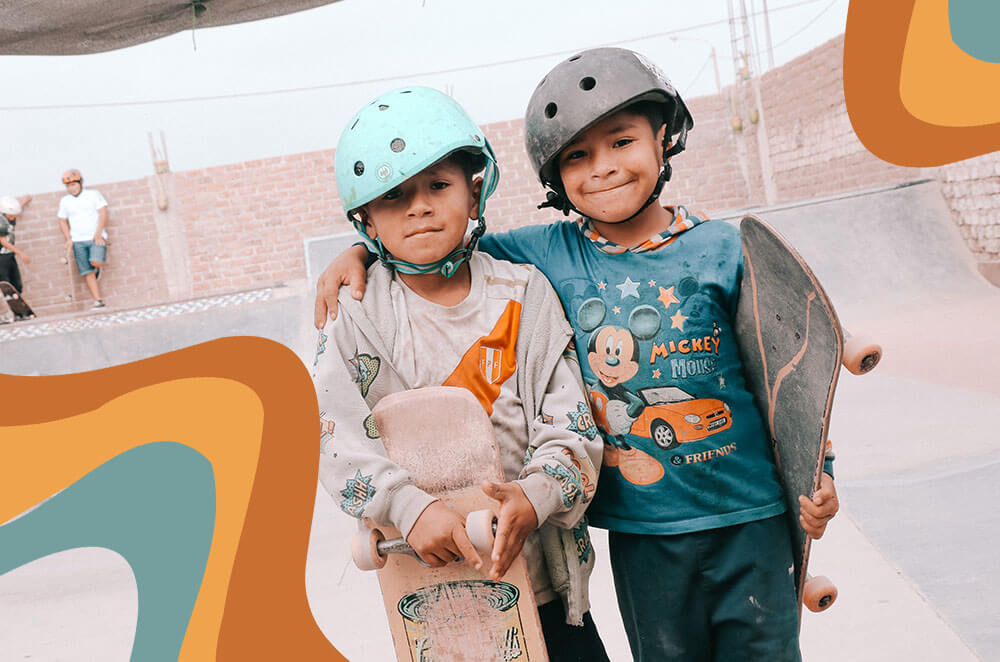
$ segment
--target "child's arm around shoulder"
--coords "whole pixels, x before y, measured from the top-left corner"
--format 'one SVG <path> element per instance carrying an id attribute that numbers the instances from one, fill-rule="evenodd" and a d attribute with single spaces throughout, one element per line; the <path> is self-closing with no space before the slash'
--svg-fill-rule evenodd
<path id="1" fill-rule="evenodd" d="M 317 291 L 314 309 L 314 324 L 317 329 L 323 328 L 327 319 L 336 320 L 338 312 L 338 296 L 342 286 L 351 286 L 351 296 L 360 302 L 366 288 L 367 275 L 366 271 L 371 255 L 363 244 L 355 244 L 338 255 L 321 274 L 317 282 Z"/>
<path id="2" fill-rule="evenodd" d="M 336 319 L 338 312 L 338 293 L 341 287 L 350 286 L 351 295 L 356 301 L 363 298 L 367 282 L 367 268 L 372 262 L 373 256 L 363 244 L 355 244 L 344 251 L 331 262 L 318 279 L 314 313 L 314 324 L 318 330 L 323 327 L 328 317 L 332 320 Z M 479 239 L 478 249 L 496 258 L 516 263 L 541 264 L 546 258 L 553 226 L 541 225 L 523 227 L 497 234 L 487 234 Z"/>
<path id="3" fill-rule="evenodd" d="M 479 239 L 478 249 L 492 257 L 515 263 L 538 265 L 543 264 L 548 258 L 549 248 L 553 234 L 558 228 L 551 224 L 524 226 L 503 232 L 497 233 L 488 233 Z"/>

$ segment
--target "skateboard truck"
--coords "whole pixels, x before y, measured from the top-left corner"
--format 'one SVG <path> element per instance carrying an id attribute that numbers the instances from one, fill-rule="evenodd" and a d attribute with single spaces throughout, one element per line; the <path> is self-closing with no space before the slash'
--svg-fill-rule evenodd
<path id="1" fill-rule="evenodd" d="M 369 529 L 365 531 L 359 531 L 354 535 L 351 545 L 352 558 L 356 566 L 363 571 L 379 570 L 385 566 L 389 554 L 404 554 L 414 558 L 425 567 L 430 567 L 402 537 L 387 540 L 379 529 Z M 488 558 L 492 550 L 497 523 L 497 516 L 490 510 L 477 510 L 469 513 L 466 519 L 466 530 L 473 545 L 480 554 Z M 454 562 L 464 562 L 463 557 L 457 557 Z"/>

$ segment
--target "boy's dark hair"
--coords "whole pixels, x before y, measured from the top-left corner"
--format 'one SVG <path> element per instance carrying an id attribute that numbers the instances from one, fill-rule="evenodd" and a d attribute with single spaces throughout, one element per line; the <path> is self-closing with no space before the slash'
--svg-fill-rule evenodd
<path id="1" fill-rule="evenodd" d="M 483 171 L 486 165 L 486 157 L 481 153 L 474 153 L 461 149 L 453 152 L 445 158 L 456 165 L 461 168 L 467 178 L 470 182 L 475 175 Z"/>
<path id="2" fill-rule="evenodd" d="M 654 134 L 654 136 L 666 122 L 664 115 L 664 110 L 663 103 L 648 100 L 644 100 L 629 105 L 624 108 L 624 111 L 645 117 L 649 123 Z M 668 132 L 672 130 L 672 127 L 668 127 Z"/>

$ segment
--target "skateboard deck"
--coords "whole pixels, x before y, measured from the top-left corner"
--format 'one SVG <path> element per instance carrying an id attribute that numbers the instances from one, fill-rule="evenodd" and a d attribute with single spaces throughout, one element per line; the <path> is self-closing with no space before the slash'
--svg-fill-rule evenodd
<path id="1" fill-rule="evenodd" d="M 478 662 L 495 661 L 539 662 L 547 660 L 537 611 L 524 557 L 520 554 L 499 582 L 487 578 L 490 558 L 470 520 L 468 527 L 485 565 L 481 571 L 458 560 L 438 569 L 426 566 L 412 553 L 388 553 L 408 551 L 397 529 L 371 525 L 372 531 L 354 540 L 378 567 L 378 576 L 398 661 L 415 662 Z M 392 394 L 382 399 L 372 412 L 389 458 L 410 472 L 416 485 L 444 501 L 463 516 L 495 508 L 496 502 L 485 495 L 480 486 L 483 480 L 504 480 L 491 422 L 477 399 L 468 390 L 452 387 L 430 387 Z M 359 550 L 353 550 L 357 563 Z"/>
<path id="2" fill-rule="evenodd" d="M 0 281 L 0 291 L 3 295 L 4 304 L 7 310 L 0 309 L 0 322 L 5 321 L 15 321 L 31 319 L 35 317 L 35 313 L 27 303 L 20 295 L 11 283 L 4 281 Z M 9 310 L 10 315 L 6 315 Z"/>
<path id="3" fill-rule="evenodd" d="M 810 496 L 819 485 L 828 438 L 830 415 L 841 364 L 859 374 L 875 368 L 882 350 L 858 337 L 845 354 L 845 335 L 832 303 L 804 260 L 779 233 L 757 217 L 745 216 L 740 225 L 744 257 L 744 271 L 735 323 L 735 329 L 747 380 L 768 431 L 784 492 L 794 548 L 794 575 L 800 611 L 804 598 L 812 611 L 823 609 L 836 598 L 836 590 L 826 578 L 818 578 L 807 588 L 807 569 L 811 542 L 799 523 L 799 495 Z M 818 597 L 806 596 L 813 588 L 825 592 Z"/>

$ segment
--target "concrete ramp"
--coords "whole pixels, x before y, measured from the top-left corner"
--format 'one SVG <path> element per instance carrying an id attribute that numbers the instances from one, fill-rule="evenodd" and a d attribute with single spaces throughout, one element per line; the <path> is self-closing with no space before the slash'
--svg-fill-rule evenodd
<path id="1" fill-rule="evenodd" d="M 833 300 L 843 324 L 856 333 L 871 334 L 886 350 L 881 366 L 861 379 L 842 371 L 831 423 L 831 437 L 838 455 L 836 470 L 842 513 L 831 525 L 831 533 L 815 545 L 811 572 L 829 575 L 841 588 L 841 599 L 828 614 L 806 618 L 802 632 L 806 659 L 1000 659 L 999 608 L 988 599 L 1000 589 L 1000 564 L 995 562 L 1000 518 L 977 506 L 1000 500 L 995 470 L 1000 461 L 994 421 L 1000 413 L 1000 291 L 983 278 L 954 224 L 937 182 L 927 182 L 752 211 L 784 234 L 809 263 Z M 911 587 L 913 595 L 893 589 L 895 573 Z M 866 540 L 847 543 L 852 524 Z M 735 212 L 725 220 L 739 221 Z"/>
<path id="2" fill-rule="evenodd" d="M 882 318 L 889 311 L 924 302 L 939 301 L 944 297 L 997 296 L 1000 292 L 980 275 L 973 259 L 951 218 L 951 213 L 935 180 L 900 187 L 814 200 L 750 211 L 765 220 L 789 239 L 810 265 L 830 296 L 846 324 L 852 319 Z M 736 222 L 738 214 L 728 214 L 723 218 Z"/>
<path id="3" fill-rule="evenodd" d="M 315 331 L 312 327 L 312 292 L 302 283 L 295 286 L 275 287 L 125 310 L 104 309 L 99 313 L 48 320 L 44 318 L 33 321 L 0 326 L 0 373 L 35 376 L 89 371 L 138 360 L 226 336 L 257 336 L 269 338 L 290 347 L 304 362 L 310 361 L 315 345 Z"/>

